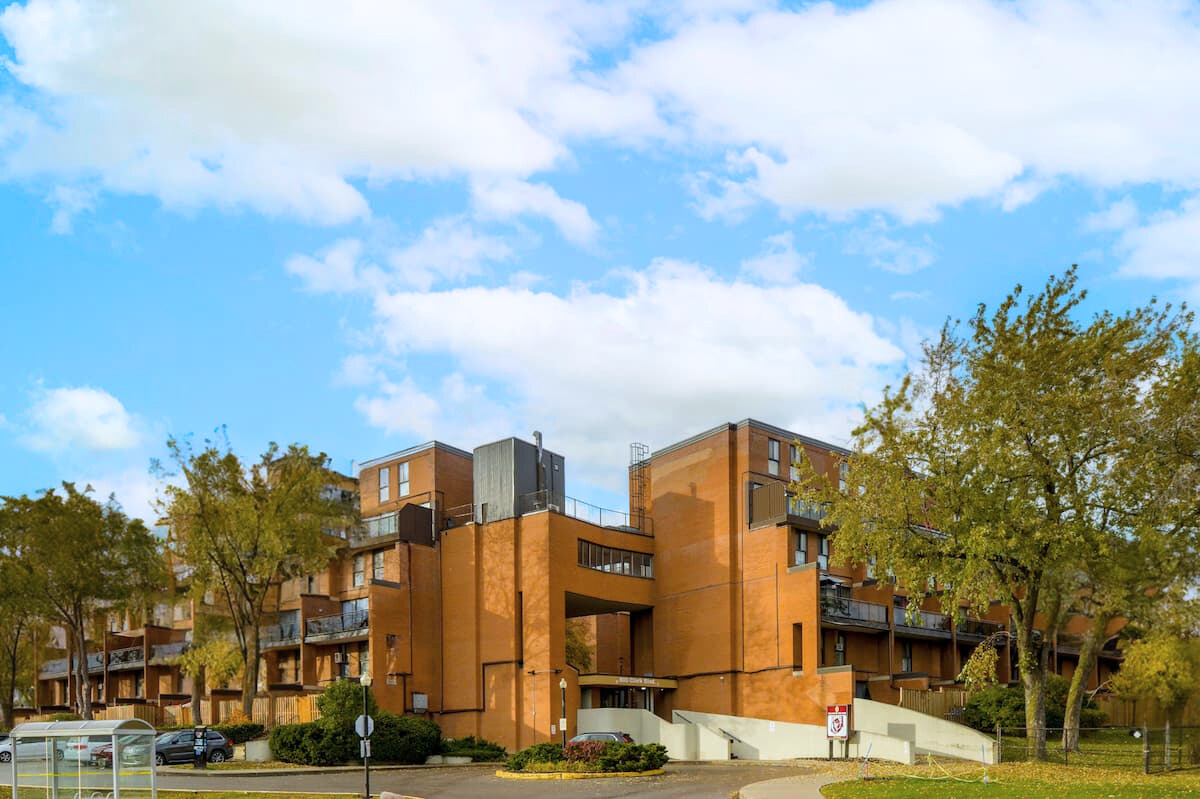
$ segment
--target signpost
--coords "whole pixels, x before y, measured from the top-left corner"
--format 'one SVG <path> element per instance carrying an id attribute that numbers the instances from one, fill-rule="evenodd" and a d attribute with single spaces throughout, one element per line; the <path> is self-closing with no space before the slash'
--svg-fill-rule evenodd
<path id="1" fill-rule="evenodd" d="M 363 713 L 355 720 L 355 730 L 361 739 L 360 750 L 364 768 L 364 799 L 370 799 L 370 771 L 369 766 L 371 750 L 370 745 L 370 737 L 374 729 L 374 720 L 368 714 L 368 694 L 372 679 L 371 671 L 367 668 L 363 668 L 360 673 L 359 681 L 362 687 L 363 703 Z"/>
<path id="2" fill-rule="evenodd" d="M 829 743 L 829 759 L 833 760 L 833 742 L 840 739 L 843 743 L 843 758 L 848 754 L 848 740 L 850 732 L 850 705 L 829 705 L 827 709 L 827 721 L 826 726 Z"/>

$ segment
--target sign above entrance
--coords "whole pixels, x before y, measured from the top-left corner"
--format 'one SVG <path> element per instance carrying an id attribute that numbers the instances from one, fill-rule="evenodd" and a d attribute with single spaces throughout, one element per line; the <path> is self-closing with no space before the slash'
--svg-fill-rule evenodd
<path id="1" fill-rule="evenodd" d="M 833 705 L 827 707 L 827 739 L 848 740 L 850 729 L 849 717 L 850 705 Z"/>
<path id="2" fill-rule="evenodd" d="M 673 679 L 648 677 L 642 677 L 627 675 L 612 675 L 595 674 L 591 675 L 580 675 L 579 680 L 579 686 L 624 687 L 638 687 L 672 689 L 676 688 L 678 683 Z"/>

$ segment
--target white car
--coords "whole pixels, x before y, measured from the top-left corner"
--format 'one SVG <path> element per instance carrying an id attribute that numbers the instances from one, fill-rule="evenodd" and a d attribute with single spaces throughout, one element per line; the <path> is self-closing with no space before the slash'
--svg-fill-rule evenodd
<path id="1" fill-rule="evenodd" d="M 17 756 L 22 760 L 44 759 L 47 751 L 47 741 L 39 739 L 23 739 L 17 746 Z M 0 762 L 7 763 L 13 760 L 14 746 L 12 737 L 6 737 L 0 744 Z M 53 751 L 55 760 L 62 760 L 64 756 L 63 750 L 56 745 Z"/>
<path id="2" fill-rule="evenodd" d="M 61 739 L 58 744 L 62 748 L 63 757 L 69 760 L 74 760 L 81 763 L 89 763 L 94 760 L 94 751 L 99 747 L 105 744 L 111 744 L 112 740 L 111 736 L 99 735 L 92 735 Z"/>

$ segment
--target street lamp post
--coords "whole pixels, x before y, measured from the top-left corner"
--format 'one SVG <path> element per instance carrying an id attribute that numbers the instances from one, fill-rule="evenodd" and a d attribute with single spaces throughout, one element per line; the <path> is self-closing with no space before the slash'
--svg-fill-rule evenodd
<path id="1" fill-rule="evenodd" d="M 359 680 L 362 687 L 364 727 L 363 728 L 366 733 L 361 742 L 364 768 L 364 799 L 370 799 L 370 784 L 369 753 L 370 742 L 369 691 L 372 679 L 369 669 L 365 669 L 360 672 Z"/>
<path id="2" fill-rule="evenodd" d="M 567 743 L 567 723 L 566 694 L 567 682 L 565 677 L 560 679 L 559 683 L 561 694 L 561 706 L 560 722 L 562 741 L 564 749 Z"/>

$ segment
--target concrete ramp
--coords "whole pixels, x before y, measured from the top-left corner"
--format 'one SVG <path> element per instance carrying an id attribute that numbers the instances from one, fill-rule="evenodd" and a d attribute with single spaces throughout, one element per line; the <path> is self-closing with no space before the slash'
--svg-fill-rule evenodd
<path id="1" fill-rule="evenodd" d="M 778 760 L 798 758 L 828 758 L 831 748 L 823 726 L 687 711 L 674 711 L 671 723 L 643 710 L 609 709 L 580 709 L 577 717 L 580 732 L 617 730 L 629 733 L 638 743 L 662 743 L 671 758 L 682 760 L 726 760 L 732 757 L 750 760 Z M 994 740 L 963 725 L 874 701 L 858 699 L 854 701 L 852 721 L 854 731 L 844 751 L 841 742 L 834 742 L 834 757 L 863 757 L 909 763 L 925 753 L 995 763 Z"/>

